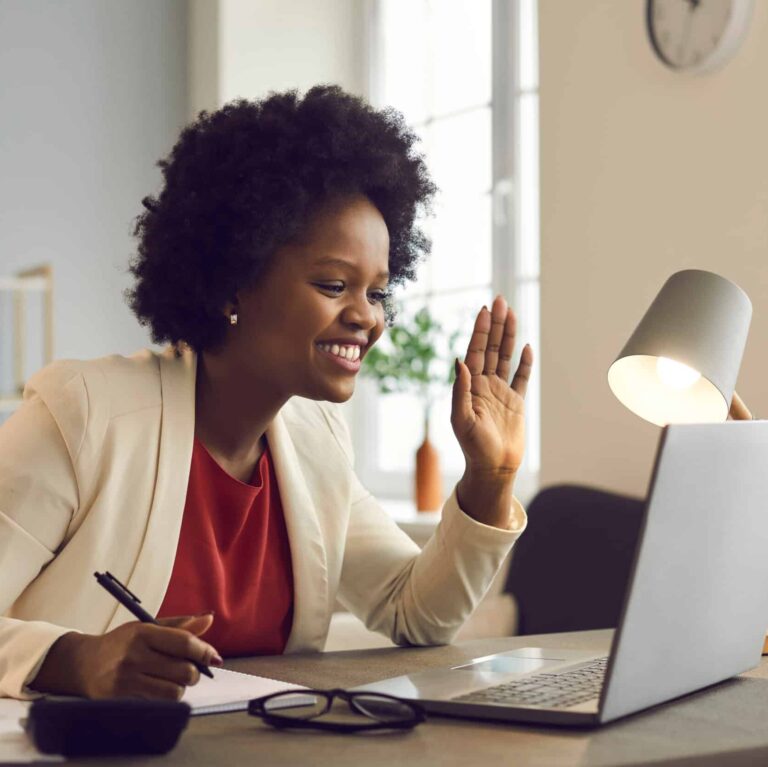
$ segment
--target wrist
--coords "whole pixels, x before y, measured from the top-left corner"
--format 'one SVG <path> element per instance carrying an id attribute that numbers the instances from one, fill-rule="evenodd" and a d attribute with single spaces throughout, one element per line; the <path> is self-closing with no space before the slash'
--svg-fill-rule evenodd
<path id="1" fill-rule="evenodd" d="M 51 646 L 37 674 L 28 686 L 38 692 L 65 694 L 86 696 L 87 693 L 83 671 L 83 653 L 87 654 L 86 645 L 91 637 L 77 632 L 69 632 L 59 637 Z"/>
<path id="2" fill-rule="evenodd" d="M 507 472 L 503 473 L 472 470 L 468 467 L 456 487 L 457 500 L 460 508 L 468 515 L 481 523 L 505 529 L 509 528 L 514 483 L 517 472 Z"/>

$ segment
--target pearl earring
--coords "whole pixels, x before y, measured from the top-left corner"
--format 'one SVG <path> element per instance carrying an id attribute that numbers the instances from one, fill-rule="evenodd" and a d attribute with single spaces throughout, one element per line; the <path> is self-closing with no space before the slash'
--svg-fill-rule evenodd
<path id="1" fill-rule="evenodd" d="M 238 315 L 236 312 L 232 312 L 230 316 L 230 324 L 233 325 L 237 325 L 238 321 Z"/>

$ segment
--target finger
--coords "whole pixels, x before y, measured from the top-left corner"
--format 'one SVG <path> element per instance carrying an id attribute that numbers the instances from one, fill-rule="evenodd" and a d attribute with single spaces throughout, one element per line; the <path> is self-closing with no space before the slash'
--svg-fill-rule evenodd
<path id="1" fill-rule="evenodd" d="M 199 636 L 205 633 L 212 625 L 214 618 L 213 612 L 209 612 L 201 615 L 191 616 L 178 616 L 163 618 L 157 620 L 158 625 L 182 629 Z"/>
<path id="2" fill-rule="evenodd" d="M 208 665 L 213 664 L 221 664 L 223 661 L 214 647 L 200 639 L 188 631 L 176 628 L 147 624 L 143 626 L 145 639 L 147 646 L 163 654 Z"/>
<path id="3" fill-rule="evenodd" d="M 157 678 L 150 675 L 142 674 L 137 678 L 128 694 L 132 697 L 159 700 L 178 701 L 182 698 L 185 688 L 182 686 L 164 679 Z"/>
<path id="4" fill-rule="evenodd" d="M 143 674 L 147 674 L 158 679 L 163 679 L 184 687 L 198 684 L 200 677 L 200 673 L 194 664 L 188 661 L 163 654 L 150 648 L 145 648 L 138 658 L 135 663 Z"/>
<path id="5" fill-rule="evenodd" d="M 115 681 L 115 685 L 98 690 L 93 694 L 93 698 L 120 698 L 124 697 L 163 700 L 178 701 L 183 696 L 184 687 L 168 680 L 157 678 L 140 672 L 122 673 Z"/>
<path id="6" fill-rule="evenodd" d="M 516 317 L 512 309 L 509 308 L 505 319 L 504 334 L 501 343 L 496 374 L 506 382 L 508 381 L 510 372 L 512 355 L 514 350 L 516 335 Z"/>
<path id="7" fill-rule="evenodd" d="M 499 351 L 505 331 L 505 325 L 507 313 L 507 304 L 505 299 L 499 294 L 494 300 L 491 310 L 491 326 L 489 335 L 487 341 L 483 372 L 488 375 L 495 375 L 496 373 L 499 356 Z"/>
<path id="8" fill-rule="evenodd" d="M 456 375 L 452 392 L 452 403 L 451 420 L 454 426 L 465 423 L 471 420 L 473 415 L 472 405 L 471 386 L 472 377 L 467 366 L 456 359 L 455 363 Z"/>
<path id="9" fill-rule="evenodd" d="M 530 345 L 526 344 L 521 354 L 520 362 L 513 378 L 511 386 L 520 396 L 524 398 L 527 390 L 528 383 L 530 378 L 533 361 L 533 353 Z"/>
<path id="10" fill-rule="evenodd" d="M 471 376 L 482 375 L 485 363 L 485 355 L 487 342 L 491 326 L 491 314 L 485 306 L 484 306 L 477 315 L 464 362 L 469 369 Z"/>

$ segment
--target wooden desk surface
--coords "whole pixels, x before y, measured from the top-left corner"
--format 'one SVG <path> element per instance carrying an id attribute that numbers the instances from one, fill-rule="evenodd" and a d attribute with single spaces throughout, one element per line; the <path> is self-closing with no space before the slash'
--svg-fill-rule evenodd
<path id="1" fill-rule="evenodd" d="M 412 764 L 421 767 L 473 767 L 477 765 L 566 765 L 571 766 L 664 764 L 685 767 L 768 764 L 768 658 L 759 668 L 724 684 L 597 729 L 573 730 L 459 720 L 435 716 L 409 733 L 353 736 L 311 731 L 279 732 L 242 712 L 193 718 L 176 748 L 167 757 L 75 760 L 68 764 L 99 765 L 149 764 L 205 766 L 219 764 L 235 767 L 307 766 L 312 767 L 404 767 Z M 227 663 L 228 668 L 320 688 L 352 686 L 421 669 L 450 665 L 489 653 L 527 646 L 562 647 L 608 651 L 612 631 L 597 631 L 566 634 L 477 640 L 454 646 L 431 648 L 398 648 L 243 659 Z"/>

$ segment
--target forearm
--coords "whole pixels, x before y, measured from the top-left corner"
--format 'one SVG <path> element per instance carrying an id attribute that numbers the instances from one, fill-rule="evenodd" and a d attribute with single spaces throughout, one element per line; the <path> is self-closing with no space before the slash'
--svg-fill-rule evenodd
<path id="1" fill-rule="evenodd" d="M 513 490 L 516 474 L 507 474 L 503 476 L 496 474 L 488 474 L 467 469 L 458 484 L 456 490 L 458 503 L 463 512 L 477 521 L 487 525 L 506 530 L 517 530 L 522 522 L 514 518 Z"/>
<path id="2" fill-rule="evenodd" d="M 512 498 L 513 518 L 521 522 L 519 530 L 501 529 L 479 523 L 461 509 L 455 493 L 451 493 L 443 508 L 440 522 L 433 535 L 421 551 L 369 495 L 357 503 L 348 529 L 344 565 L 338 595 L 342 603 L 371 629 L 387 635 L 397 644 L 429 645 L 449 642 L 483 596 L 525 525 L 525 512 L 516 500 Z"/>

